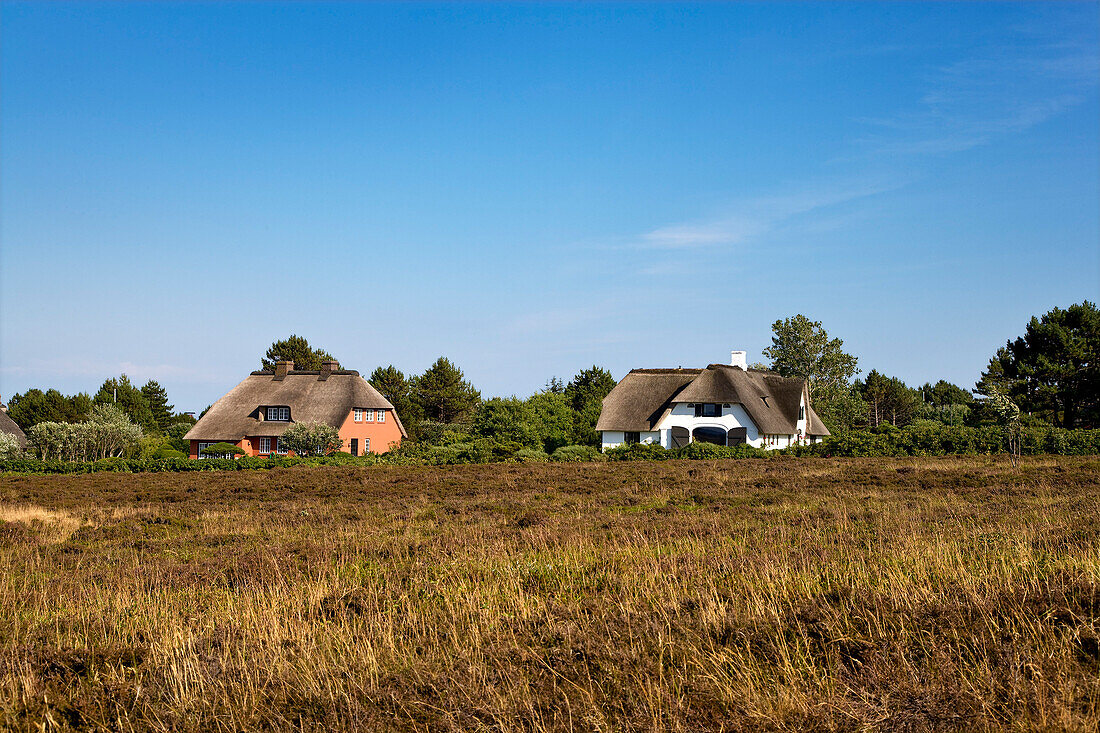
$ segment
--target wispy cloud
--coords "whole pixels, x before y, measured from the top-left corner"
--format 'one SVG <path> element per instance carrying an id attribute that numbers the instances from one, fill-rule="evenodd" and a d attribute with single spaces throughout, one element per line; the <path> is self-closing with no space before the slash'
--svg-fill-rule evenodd
<path id="1" fill-rule="evenodd" d="M 778 228 L 804 215 L 897 188 L 898 182 L 885 183 L 876 181 L 857 184 L 836 182 L 800 188 L 784 194 L 764 197 L 756 197 L 730 203 L 721 213 L 705 219 L 675 223 L 659 227 L 627 241 L 626 247 L 633 249 L 672 250 L 718 246 L 746 245 L 758 240 Z"/>
<path id="2" fill-rule="evenodd" d="M 873 131 L 859 140 L 869 154 L 939 154 L 959 152 L 990 143 L 998 138 L 1026 131 L 1080 104 L 1095 90 L 1100 73 L 1100 52 L 1086 43 L 1042 44 L 978 54 L 933 69 L 928 73 L 924 92 L 911 110 L 892 117 L 858 119 Z"/>

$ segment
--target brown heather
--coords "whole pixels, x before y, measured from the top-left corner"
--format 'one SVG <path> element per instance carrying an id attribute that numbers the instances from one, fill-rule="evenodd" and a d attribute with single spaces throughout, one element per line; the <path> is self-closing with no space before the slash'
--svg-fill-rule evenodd
<path id="1" fill-rule="evenodd" d="M 1100 458 L 1025 458 L 1018 473 L 1002 457 L 922 459 L 800 459 L 590 464 L 285 469 L 237 472 L 0 477 L 0 725 L 17 730 L 201 730 L 288 729 L 561 731 L 974 730 L 1099 730 L 1100 711 Z"/>

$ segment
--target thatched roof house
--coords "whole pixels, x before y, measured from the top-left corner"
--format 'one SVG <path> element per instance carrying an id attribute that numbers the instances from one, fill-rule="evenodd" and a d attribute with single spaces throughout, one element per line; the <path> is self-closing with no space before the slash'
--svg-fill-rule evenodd
<path id="1" fill-rule="evenodd" d="M 606 397 L 596 428 L 600 433 L 604 449 L 627 443 L 655 443 L 667 448 L 683 446 L 694 440 L 730 445 L 746 443 L 759 447 L 785 447 L 801 441 L 813 442 L 830 433 L 810 405 L 805 380 L 783 377 L 772 372 L 746 368 L 743 352 L 733 352 L 732 364 L 713 364 L 703 369 L 636 369 L 627 374 Z"/>
<path id="2" fill-rule="evenodd" d="M 278 439 L 293 423 L 318 422 L 337 427 L 344 442 L 344 450 L 360 455 L 369 452 L 385 452 L 402 441 L 406 432 L 392 404 L 354 370 L 341 370 L 336 362 L 325 362 L 320 370 L 295 370 L 292 362 L 278 362 L 273 371 L 255 371 L 214 404 L 187 433 L 185 438 L 191 441 L 191 457 L 199 457 L 202 445 L 226 441 L 239 446 L 252 456 L 285 452 L 278 446 Z"/>

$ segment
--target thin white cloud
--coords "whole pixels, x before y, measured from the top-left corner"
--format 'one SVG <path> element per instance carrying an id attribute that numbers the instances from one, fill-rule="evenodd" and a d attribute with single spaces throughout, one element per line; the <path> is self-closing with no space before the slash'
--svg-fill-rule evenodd
<path id="1" fill-rule="evenodd" d="M 663 226 L 642 234 L 627 245 L 631 249 L 673 250 L 717 246 L 748 245 L 792 220 L 806 214 L 897 188 L 901 184 L 873 182 L 860 185 L 841 183 L 825 184 L 793 191 L 787 194 L 753 198 L 731 203 L 721 214 L 709 219 L 676 223 Z"/>
<path id="2" fill-rule="evenodd" d="M 856 142 L 866 146 L 868 154 L 922 155 L 960 152 L 990 143 L 999 138 L 1024 132 L 1079 105 L 1096 92 L 1100 75 L 1100 53 L 1086 44 L 1060 43 L 988 52 L 933 69 L 927 76 L 925 90 L 911 111 L 887 118 L 861 118 L 856 121 L 872 128 L 872 132 Z"/>

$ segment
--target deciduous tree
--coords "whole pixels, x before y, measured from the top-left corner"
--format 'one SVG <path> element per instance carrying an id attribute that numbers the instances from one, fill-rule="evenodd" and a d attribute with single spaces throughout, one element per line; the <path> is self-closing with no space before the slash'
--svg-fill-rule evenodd
<path id="1" fill-rule="evenodd" d="M 771 369 L 784 376 L 801 378 L 806 381 L 812 404 L 826 400 L 847 390 L 851 380 L 858 372 L 856 357 L 843 351 L 843 341 L 838 338 L 829 338 L 820 321 L 812 321 L 803 315 L 799 314 L 793 317 L 776 321 L 772 327 L 774 333 L 771 346 L 763 350 L 763 355 L 772 360 Z"/>
<path id="2" fill-rule="evenodd" d="M 340 450 L 343 446 L 343 441 L 340 437 L 338 428 L 321 422 L 306 422 L 292 424 L 279 438 L 279 449 L 287 449 L 300 456 L 321 456 Z"/>

